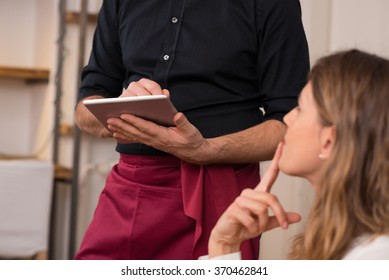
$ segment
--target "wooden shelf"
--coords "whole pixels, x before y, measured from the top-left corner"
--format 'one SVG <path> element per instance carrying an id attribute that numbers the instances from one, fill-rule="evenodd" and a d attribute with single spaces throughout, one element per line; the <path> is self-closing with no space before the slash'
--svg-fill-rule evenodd
<path id="1" fill-rule="evenodd" d="M 34 156 L 11 154 L 0 154 L 0 160 L 27 160 L 36 159 L 36 157 Z"/>
<path id="2" fill-rule="evenodd" d="M 69 182 L 71 182 L 73 177 L 73 174 L 72 169 L 60 165 L 56 165 L 54 171 L 54 177 L 56 181 Z"/>
<path id="3" fill-rule="evenodd" d="M 5 78 L 20 79 L 25 80 L 28 82 L 48 82 L 50 74 L 50 71 L 46 69 L 36 68 L 22 68 L 16 67 L 0 66 L 0 78 Z"/>
<path id="4" fill-rule="evenodd" d="M 59 132 L 60 136 L 69 137 L 73 137 L 74 135 L 74 129 L 73 125 L 69 124 L 67 124 L 63 123 L 59 125 Z"/>
<path id="5" fill-rule="evenodd" d="M 65 15 L 65 21 L 68 23 L 79 23 L 80 21 L 80 13 L 78 12 L 67 12 Z M 93 24 L 97 23 L 97 20 L 98 14 L 88 14 L 88 22 Z"/>

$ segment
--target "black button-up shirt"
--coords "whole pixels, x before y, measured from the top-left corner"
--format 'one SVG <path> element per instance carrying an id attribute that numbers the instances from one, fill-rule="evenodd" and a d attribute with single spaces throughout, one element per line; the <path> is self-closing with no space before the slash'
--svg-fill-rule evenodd
<path id="1" fill-rule="evenodd" d="M 282 120 L 283 115 L 296 105 L 296 98 L 304 85 L 309 68 L 308 48 L 301 20 L 299 0 L 104 0 L 95 34 L 90 59 L 82 74 L 82 82 L 79 99 L 97 94 L 107 97 L 117 97 L 132 82 L 144 78 L 152 79 L 170 91 L 172 101 L 178 110 L 184 113 L 191 123 L 195 125 L 205 137 L 214 137 L 240 131 L 270 119 Z M 141 144 L 118 144 L 117 151 L 130 154 L 159 154 L 159 152 Z M 258 108 L 263 108 L 265 114 Z"/>

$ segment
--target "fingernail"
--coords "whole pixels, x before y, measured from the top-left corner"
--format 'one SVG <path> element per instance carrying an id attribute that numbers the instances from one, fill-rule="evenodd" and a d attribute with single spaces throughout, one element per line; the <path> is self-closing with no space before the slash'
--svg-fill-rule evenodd
<path id="1" fill-rule="evenodd" d="M 287 229 L 289 225 L 287 221 L 284 221 L 282 224 L 282 228 L 285 229 Z"/>

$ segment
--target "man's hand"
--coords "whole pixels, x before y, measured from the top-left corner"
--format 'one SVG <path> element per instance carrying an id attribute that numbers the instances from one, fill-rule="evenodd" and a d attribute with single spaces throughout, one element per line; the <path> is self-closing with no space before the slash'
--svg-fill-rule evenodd
<path id="1" fill-rule="evenodd" d="M 107 121 L 109 130 L 111 131 L 119 143 L 134 143 L 139 142 L 176 156 L 188 162 L 199 163 L 200 153 L 199 151 L 206 149 L 207 141 L 203 137 L 196 127 L 193 126 L 182 113 L 177 113 L 174 117 L 173 121 L 175 125 L 174 127 L 165 127 L 129 114 L 123 114 L 119 119 L 115 118 L 111 118 Z"/>
<path id="2" fill-rule="evenodd" d="M 100 99 L 104 96 L 97 95 L 93 95 L 86 98 L 78 102 L 75 112 L 75 121 L 80 130 L 88 134 L 99 137 L 103 138 L 107 138 L 112 137 L 112 133 L 105 128 L 100 122 L 86 107 L 83 103 L 83 100 L 92 99 Z"/>
<path id="3" fill-rule="evenodd" d="M 203 137 L 196 127 L 193 126 L 182 113 L 177 113 L 174 117 L 173 121 L 175 125 L 174 127 L 168 127 L 162 126 L 135 116 L 131 114 L 124 114 L 119 118 L 111 118 L 107 120 L 109 130 L 119 143 L 142 143 L 162 151 L 169 153 L 189 162 L 196 163 L 200 163 L 201 153 L 200 151 L 204 152 L 207 146 L 207 141 Z M 131 82 L 127 89 L 123 90 L 122 96 L 156 95 L 161 94 L 169 96 L 169 91 L 160 87 L 156 82 L 146 79 L 142 79 L 137 82 Z"/>
<path id="4" fill-rule="evenodd" d="M 131 82 L 127 88 L 128 89 L 123 89 L 122 95 L 119 97 L 130 96 L 135 96 L 154 95 L 158 95 L 163 94 L 167 96 L 169 96 L 169 91 L 166 89 L 162 89 L 159 84 L 154 81 L 148 79 L 142 78 L 142 79 L 136 82 Z"/>

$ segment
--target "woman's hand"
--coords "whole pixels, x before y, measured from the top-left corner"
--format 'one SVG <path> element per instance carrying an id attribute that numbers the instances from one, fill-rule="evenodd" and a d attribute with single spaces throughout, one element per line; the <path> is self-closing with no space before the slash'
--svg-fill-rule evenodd
<path id="1" fill-rule="evenodd" d="M 282 143 L 280 143 L 276 151 L 275 155 L 271 164 L 258 186 L 254 189 L 245 189 L 228 208 L 219 219 L 211 234 L 209 242 L 209 256 L 210 258 L 239 251 L 241 243 L 245 240 L 253 238 L 264 232 L 277 227 L 281 227 L 286 230 L 289 224 L 299 222 L 301 218 L 299 214 L 295 213 L 285 212 L 277 197 L 269 192 L 270 191 L 279 173 L 278 163 L 282 152 Z M 274 214 L 274 216 L 269 216 L 269 208 Z"/>

